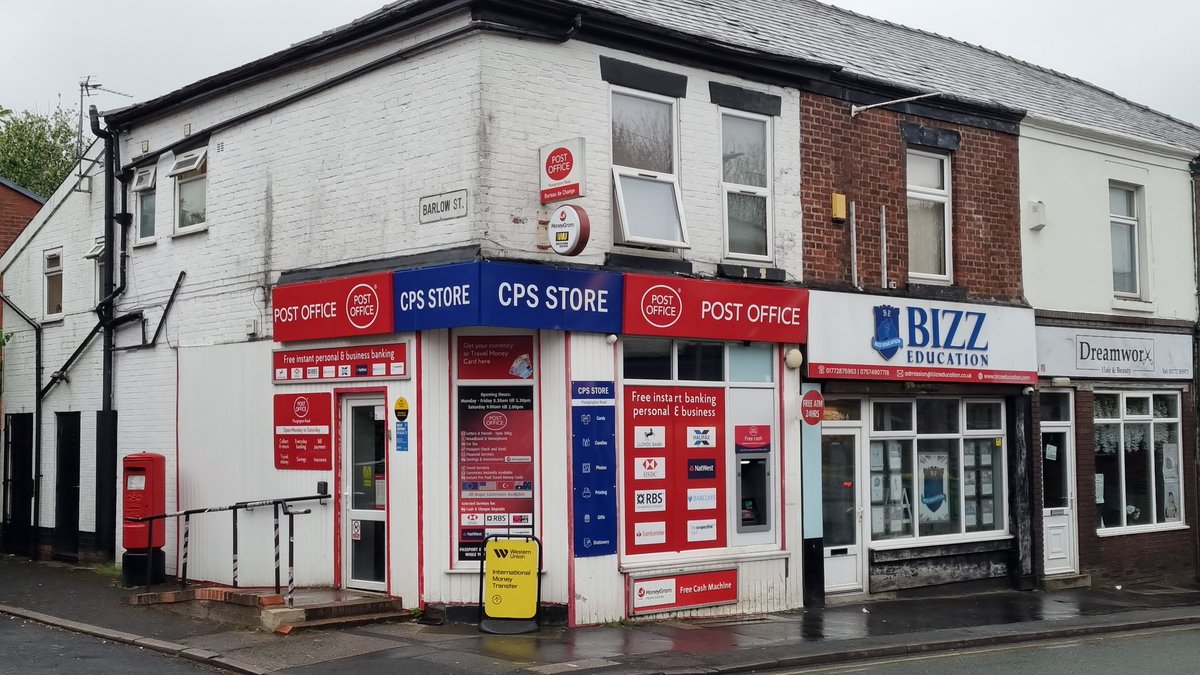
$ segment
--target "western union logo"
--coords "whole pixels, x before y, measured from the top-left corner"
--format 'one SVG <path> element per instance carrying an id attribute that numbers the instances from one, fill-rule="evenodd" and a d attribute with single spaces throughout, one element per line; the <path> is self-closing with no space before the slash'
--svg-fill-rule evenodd
<path id="1" fill-rule="evenodd" d="M 497 548 L 493 550 L 498 558 L 507 558 L 509 555 L 509 551 L 510 550 L 506 549 Z"/>
<path id="2" fill-rule="evenodd" d="M 561 232 L 555 232 L 555 242 L 568 242 L 570 237 L 570 233 L 563 231 Z"/>

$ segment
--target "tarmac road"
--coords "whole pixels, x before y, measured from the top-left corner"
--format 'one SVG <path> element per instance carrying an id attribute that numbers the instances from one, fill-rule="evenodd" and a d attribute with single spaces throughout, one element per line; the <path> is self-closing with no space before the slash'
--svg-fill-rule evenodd
<path id="1" fill-rule="evenodd" d="M 1056 675 L 1094 675 L 1101 673 L 1185 674 L 1198 672 L 1197 656 L 1200 651 L 1200 629 L 1193 626 L 1119 633 L 1067 640 L 917 656 L 807 669 L 776 671 L 776 675 L 868 673 L 879 675 L 1009 675 L 1013 673 L 1052 673 Z"/>
<path id="2" fill-rule="evenodd" d="M 16 617 L 0 614 L 0 674 L 59 673 L 143 673 L 148 674 L 171 673 L 210 673 L 225 672 L 183 659 L 164 655 L 154 651 L 59 629 Z"/>

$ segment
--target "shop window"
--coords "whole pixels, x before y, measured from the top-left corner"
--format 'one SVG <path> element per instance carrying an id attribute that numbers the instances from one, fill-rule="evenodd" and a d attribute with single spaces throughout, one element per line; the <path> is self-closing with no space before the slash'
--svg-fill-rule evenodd
<path id="1" fill-rule="evenodd" d="M 166 175 L 175 179 L 176 232 L 182 232 L 202 229 L 207 224 L 207 177 L 206 150 L 200 149 L 178 155 Z"/>
<path id="2" fill-rule="evenodd" d="M 457 449 L 453 460 L 452 499 L 457 508 L 450 521 L 455 544 L 454 567 L 474 569 L 482 559 L 484 538 L 490 534 L 528 536 L 536 534 L 538 475 L 538 443 L 536 405 L 537 360 L 533 335 L 456 335 L 455 340 L 455 434 Z"/>
<path id="3" fill-rule="evenodd" d="M 623 507 L 620 514 L 624 531 L 624 555 L 633 557 L 711 552 L 742 546 L 778 546 L 779 458 L 776 391 L 773 374 L 775 346 L 707 341 L 623 337 L 623 362 Z"/>
<path id="4" fill-rule="evenodd" d="M 668 380 L 672 378 L 672 340 L 659 338 L 626 337 L 622 339 L 623 345 L 624 371 L 626 378 L 648 380 Z"/>
<path id="5" fill-rule="evenodd" d="M 44 320 L 55 320 L 62 317 L 63 309 L 63 279 L 62 248 L 44 252 Z"/>
<path id="6" fill-rule="evenodd" d="M 718 342 L 708 342 L 681 340 L 677 342 L 678 364 L 677 379 L 683 380 L 706 381 L 724 381 L 724 358 L 725 344 Z"/>
<path id="7" fill-rule="evenodd" d="M 1111 243 L 1114 293 L 1118 296 L 1140 296 L 1140 251 L 1141 225 L 1138 209 L 1138 191 L 1136 187 L 1113 183 L 1109 187 Z"/>
<path id="8" fill-rule="evenodd" d="M 733 382 L 747 382 L 770 383 L 774 378 L 774 345 L 759 343 L 730 344 L 728 349 L 729 363 L 729 379 Z"/>
<path id="9" fill-rule="evenodd" d="M 1005 531 L 1005 483 L 1003 405 L 1000 401 L 976 401 L 947 398 L 931 398 L 912 401 L 873 401 L 872 427 L 869 446 L 871 521 L 872 539 L 878 541 L 904 538 L 917 540 Z"/>
<path id="10" fill-rule="evenodd" d="M 618 226 L 615 232 L 618 242 L 672 248 L 688 248 L 688 235 L 683 213 L 677 166 L 677 132 L 675 99 L 640 92 L 614 91 L 612 95 L 612 169 Z"/>
<path id="11" fill-rule="evenodd" d="M 944 283 L 951 282 L 951 219 L 950 158 L 946 155 L 910 150 L 907 154 L 907 186 L 909 275 L 914 281 Z"/>
<path id="12" fill-rule="evenodd" d="M 1179 395 L 1144 392 L 1097 392 L 1094 397 L 1095 497 L 1100 531 L 1116 529 L 1135 530 L 1160 524 L 1182 522 L 1183 487 L 1181 476 Z"/>
<path id="13" fill-rule="evenodd" d="M 136 172 L 132 189 L 136 196 L 137 205 L 136 210 L 137 219 L 135 240 L 140 243 L 152 241 L 155 235 L 156 181 L 156 167 L 141 168 Z"/>
<path id="14" fill-rule="evenodd" d="M 744 112 L 722 111 L 722 189 L 726 227 L 726 256 L 743 257 L 761 260 L 768 259 L 771 253 L 772 234 L 770 212 L 770 195 L 769 118 Z"/>

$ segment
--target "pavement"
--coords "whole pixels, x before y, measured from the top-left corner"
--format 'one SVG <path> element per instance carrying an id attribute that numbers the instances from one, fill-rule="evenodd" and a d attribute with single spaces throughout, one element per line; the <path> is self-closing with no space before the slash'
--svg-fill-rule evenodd
<path id="1" fill-rule="evenodd" d="M 307 631 L 285 636 L 182 616 L 153 606 L 130 606 L 126 598 L 137 591 L 120 588 L 117 578 L 93 568 L 0 555 L 0 613 L 169 654 L 236 672 L 339 673 L 401 672 L 412 673 L 536 673 L 550 675 L 567 672 L 704 674 L 764 671 L 1171 626 L 1200 624 L 1200 586 L 1192 582 L 1108 586 L 1047 592 L 979 589 L 969 594 L 947 595 L 947 590 L 932 589 L 894 599 L 878 599 L 788 612 L 720 619 L 650 621 L 579 628 L 545 627 L 536 634 L 517 636 L 483 635 L 473 625 L 451 624 L 437 626 L 403 622 Z"/>

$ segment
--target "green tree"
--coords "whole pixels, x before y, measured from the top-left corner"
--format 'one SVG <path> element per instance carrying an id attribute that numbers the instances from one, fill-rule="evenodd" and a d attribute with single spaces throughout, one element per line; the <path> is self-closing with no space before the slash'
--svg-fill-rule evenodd
<path id="1" fill-rule="evenodd" d="M 76 140 L 75 111 L 57 106 L 54 111 L 44 115 L 28 111 L 17 113 L 0 105 L 0 175 L 44 197 L 51 195 L 74 168 L 76 157 Z"/>

